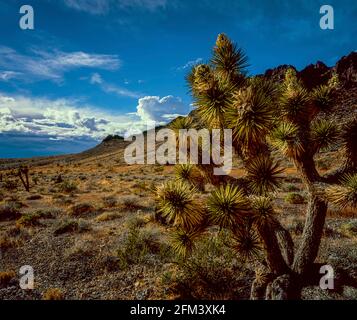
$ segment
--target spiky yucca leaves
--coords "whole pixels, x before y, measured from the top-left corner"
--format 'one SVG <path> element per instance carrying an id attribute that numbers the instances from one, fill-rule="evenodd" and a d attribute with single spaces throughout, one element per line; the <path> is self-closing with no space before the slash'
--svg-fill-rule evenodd
<path id="1" fill-rule="evenodd" d="M 342 139 L 345 151 L 346 159 L 346 166 L 354 171 L 357 170 L 357 117 L 354 117 L 353 120 L 348 123 L 343 127 L 342 134 Z"/>
<path id="2" fill-rule="evenodd" d="M 216 79 L 212 81 L 208 89 L 200 90 L 196 92 L 194 105 L 196 106 L 198 114 L 208 128 L 222 128 L 224 125 L 224 115 L 228 106 L 230 105 L 234 91 L 236 90 L 236 85 L 226 80 Z"/>
<path id="3" fill-rule="evenodd" d="M 326 120 L 324 119 L 320 119 L 318 120 L 313 122 L 311 126 L 311 137 L 312 141 L 315 146 L 315 149 L 317 153 L 319 150 L 327 148 L 337 142 L 338 136 L 339 138 L 339 131 L 337 127 L 333 121 Z"/>
<path id="4" fill-rule="evenodd" d="M 209 212 L 211 221 L 222 228 L 233 229 L 241 222 L 243 217 L 248 213 L 249 207 L 249 202 L 243 192 L 236 186 L 230 184 L 226 184 L 228 185 L 221 186 L 215 189 L 210 196 L 207 203 L 208 211 Z"/>
<path id="5" fill-rule="evenodd" d="M 266 155 L 262 155 L 252 159 L 247 162 L 246 166 L 247 174 L 247 178 L 249 182 L 249 185 L 252 190 L 254 194 L 261 195 L 265 195 L 276 190 L 280 183 L 281 173 L 285 170 L 279 167 L 279 162 L 274 162 L 273 159 Z"/>
<path id="6" fill-rule="evenodd" d="M 175 225 L 187 230 L 191 230 L 198 226 L 202 223 L 204 217 L 204 213 L 201 206 L 194 201 L 195 188 L 182 181 L 170 181 L 160 186 L 157 190 L 158 206 L 159 211 L 162 215 L 162 216 Z"/>
<path id="7" fill-rule="evenodd" d="M 170 123 L 169 127 L 172 131 L 173 130 L 178 133 L 178 130 L 184 129 L 188 130 L 196 127 L 195 126 L 195 125 L 192 118 L 188 116 L 186 117 L 180 116 Z"/>
<path id="8" fill-rule="evenodd" d="M 260 196 L 252 196 L 250 198 L 252 209 L 252 216 L 251 216 L 253 224 L 257 226 L 258 229 L 262 227 L 263 226 L 267 226 L 273 228 L 276 223 L 275 214 L 276 214 L 274 210 L 272 200 L 270 197 Z"/>
<path id="9" fill-rule="evenodd" d="M 314 89 L 311 95 L 312 102 L 313 104 L 317 109 L 317 111 L 322 111 L 326 113 L 327 112 L 331 111 L 332 105 L 333 107 L 334 97 L 334 91 L 332 87 L 327 85 L 323 85 Z"/>
<path id="10" fill-rule="evenodd" d="M 282 90 L 281 85 L 278 84 L 271 80 L 261 77 L 256 77 L 258 76 L 247 79 L 248 84 L 253 90 L 254 91 L 258 91 L 258 90 L 265 95 L 265 96 L 270 98 L 273 104 L 277 100 L 280 95 Z"/>
<path id="11" fill-rule="evenodd" d="M 357 174 L 347 174 L 342 180 L 342 184 L 329 187 L 326 191 L 328 199 L 335 204 L 343 208 L 348 207 L 357 208 Z"/>
<path id="12" fill-rule="evenodd" d="M 290 88 L 284 91 L 280 98 L 279 104 L 281 113 L 285 119 L 294 123 L 302 123 L 306 121 L 311 114 L 309 109 L 310 105 L 310 101 L 308 93 L 306 89 L 302 87 L 297 87 L 293 89 Z"/>
<path id="13" fill-rule="evenodd" d="M 224 34 L 219 34 L 216 42 L 216 46 L 214 48 L 212 62 L 218 74 L 222 77 L 227 78 L 234 82 L 238 83 L 242 83 L 244 77 L 242 76 L 246 73 L 246 69 L 248 66 L 248 59 L 242 49 L 238 49 L 236 45 Z"/>
<path id="14" fill-rule="evenodd" d="M 269 139 L 272 146 L 276 148 L 282 152 L 286 156 L 290 158 L 295 158 L 304 152 L 304 148 L 299 138 L 298 133 L 298 127 L 291 123 L 287 122 L 283 122 L 273 130 L 270 135 Z"/>
<path id="15" fill-rule="evenodd" d="M 181 258 L 186 258 L 191 254 L 195 247 L 195 243 L 200 236 L 204 233 L 204 229 L 198 228 L 199 229 L 187 230 L 180 228 L 179 228 L 172 232 L 170 239 L 172 250 Z"/>
<path id="16" fill-rule="evenodd" d="M 232 248 L 239 254 L 243 261 L 252 261 L 257 259 L 260 257 L 262 250 L 262 246 L 260 238 L 257 232 L 248 224 L 243 224 L 240 228 L 236 228 L 234 231 Z"/>
<path id="17" fill-rule="evenodd" d="M 270 98 L 261 90 L 253 90 L 252 86 L 247 88 L 248 89 L 239 90 L 233 97 L 232 103 L 228 109 L 225 116 L 228 127 L 232 129 L 233 138 L 237 144 L 241 146 L 246 151 L 250 151 L 252 152 L 265 142 L 265 136 L 272 128 L 274 124 L 274 112 L 272 107 Z"/>
<path id="18" fill-rule="evenodd" d="M 195 187 L 200 191 L 204 190 L 204 179 L 197 168 L 197 166 L 190 164 L 182 164 L 180 165 L 176 165 L 175 168 L 176 177 L 177 179 L 188 183 Z"/>

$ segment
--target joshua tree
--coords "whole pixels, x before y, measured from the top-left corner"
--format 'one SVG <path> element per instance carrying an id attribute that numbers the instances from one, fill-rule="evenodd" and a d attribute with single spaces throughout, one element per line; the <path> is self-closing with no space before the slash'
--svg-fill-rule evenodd
<path id="1" fill-rule="evenodd" d="M 17 174 L 21 181 L 26 191 L 29 192 L 30 190 L 29 173 L 29 168 L 26 166 L 21 166 L 18 170 Z"/>
<path id="2" fill-rule="evenodd" d="M 334 75 L 327 84 L 308 91 L 292 69 L 288 70 L 283 83 L 274 83 L 262 77 L 246 77 L 247 57 L 224 34 L 218 36 L 211 61 L 207 64 L 195 65 L 187 78 L 196 109 L 194 117 L 182 118 L 172 124 L 174 129 L 204 127 L 210 129 L 232 128 L 234 147 L 246 170 L 246 176 L 235 179 L 229 176 L 215 180 L 212 174 L 213 165 L 196 165 L 199 171 L 215 188 L 206 203 L 202 203 L 202 197 L 195 197 L 195 192 L 199 192 L 194 181 L 197 173 L 192 166 L 185 165 L 177 169 L 178 180 L 169 182 L 158 188 L 157 196 L 161 213 L 173 226 L 173 248 L 185 258 L 194 249 L 196 240 L 213 224 L 229 231 L 237 252 L 242 258 L 255 260 L 257 279 L 252 283 L 251 297 L 273 299 L 297 298 L 306 277 L 314 273 L 314 262 L 317 257 L 329 202 L 342 206 L 357 207 L 357 118 L 340 127 L 332 121 L 334 101 L 338 80 Z M 296 253 L 291 235 L 282 225 L 276 216 L 273 204 L 274 193 L 279 184 L 283 169 L 272 154 L 277 149 L 294 164 L 304 183 L 308 197 L 305 223 L 302 238 L 296 245 Z M 339 169 L 323 177 L 316 168 L 314 158 L 318 152 L 332 146 L 341 146 L 345 160 Z"/>

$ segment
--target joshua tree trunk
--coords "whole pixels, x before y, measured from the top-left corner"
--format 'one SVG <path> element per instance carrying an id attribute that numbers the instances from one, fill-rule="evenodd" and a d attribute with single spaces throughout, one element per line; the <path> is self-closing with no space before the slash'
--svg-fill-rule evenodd
<path id="1" fill-rule="evenodd" d="M 286 263 L 281 252 L 278 239 L 274 230 L 267 226 L 263 226 L 259 228 L 259 232 L 262 239 L 266 248 L 267 257 L 267 262 L 271 273 L 275 275 L 281 275 L 289 271 L 289 268 Z"/>
<path id="2" fill-rule="evenodd" d="M 263 283 L 266 294 L 265 299 L 292 299 L 300 297 L 301 285 L 303 278 L 312 267 L 317 256 L 323 232 L 327 210 L 327 203 L 314 191 L 313 184 L 321 179 L 314 165 L 313 158 L 305 155 L 305 157 L 295 162 L 297 168 L 302 177 L 309 192 L 309 199 L 302 238 L 294 259 L 291 270 L 288 266 L 292 260 L 292 243 L 285 233 L 281 233 L 284 228 L 277 230 L 278 240 L 283 242 L 278 254 L 274 245 L 276 242 L 271 243 L 273 237 L 267 237 L 270 245 L 274 250 L 268 254 L 268 262 L 275 259 L 275 269 L 280 272 L 275 272 L 275 277 L 267 283 Z M 287 263 L 284 269 L 279 261 L 283 254 Z M 290 249 L 287 253 L 283 251 L 283 243 L 288 244 Z M 254 288 L 255 291 L 262 290 Z"/>
<path id="3" fill-rule="evenodd" d="M 311 267 L 318 254 L 318 252 L 323 232 L 325 221 L 327 209 L 327 204 L 317 196 L 312 194 L 310 197 L 308 206 L 306 219 L 303 233 L 301 242 L 295 258 L 293 266 L 293 270 L 297 273 L 301 275 L 305 273 L 309 267 Z"/>

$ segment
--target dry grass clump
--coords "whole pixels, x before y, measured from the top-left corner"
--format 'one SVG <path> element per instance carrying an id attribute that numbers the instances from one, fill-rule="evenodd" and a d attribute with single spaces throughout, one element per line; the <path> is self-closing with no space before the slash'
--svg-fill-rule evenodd
<path id="1" fill-rule="evenodd" d="M 67 193 L 73 193 L 77 191 L 78 191 L 78 185 L 74 182 L 66 180 L 59 184 L 58 188 L 60 192 Z"/>
<path id="2" fill-rule="evenodd" d="M 90 231 L 91 229 L 90 223 L 82 219 L 76 220 L 69 220 L 65 219 L 65 220 L 60 221 L 57 225 L 54 231 L 54 235 L 56 236 L 61 235 L 67 233 L 79 232 L 80 233 Z"/>
<path id="3" fill-rule="evenodd" d="M 285 200 L 285 202 L 292 204 L 304 204 L 305 202 L 305 198 L 299 193 L 293 192 L 291 192 L 287 194 L 284 200 Z"/>
<path id="4" fill-rule="evenodd" d="M 91 214 L 93 214 L 97 212 L 96 208 L 91 204 L 89 203 L 78 203 L 80 204 L 76 204 L 69 208 L 69 212 L 68 210 L 69 215 L 77 217 L 80 216 L 87 216 Z"/>
<path id="5" fill-rule="evenodd" d="M 163 264 L 170 256 L 170 248 L 167 244 L 163 243 L 159 240 L 159 232 L 154 229 L 141 229 L 136 226 L 131 226 L 122 240 L 122 242 L 116 253 L 116 257 L 118 258 L 118 264 L 120 269 L 127 269 L 130 265 L 139 264 L 151 264 L 156 265 L 158 260 Z"/>
<path id="6" fill-rule="evenodd" d="M 61 289 L 57 288 L 48 288 L 43 294 L 43 300 L 64 300 L 64 294 Z"/>
<path id="7" fill-rule="evenodd" d="M 111 221 L 122 217 L 121 216 L 119 213 L 115 212 L 106 212 L 100 215 L 95 218 L 95 221 L 100 222 Z"/>
<path id="8" fill-rule="evenodd" d="M 142 208 L 142 206 L 140 202 L 140 197 L 134 195 L 130 195 L 128 196 L 124 196 L 119 199 L 119 204 L 121 209 L 123 210 L 130 211 L 134 211 Z"/>
<path id="9" fill-rule="evenodd" d="M 344 223 L 340 226 L 339 231 L 341 234 L 347 237 L 353 238 L 357 238 L 357 220 L 352 220 L 352 221 Z"/>
<path id="10" fill-rule="evenodd" d="M 116 207 L 118 202 L 116 197 L 114 196 L 107 196 L 103 198 L 103 203 L 104 207 L 109 208 L 111 208 Z"/>
<path id="11" fill-rule="evenodd" d="M 39 226 L 40 224 L 40 220 L 43 219 L 51 219 L 55 217 L 54 213 L 57 213 L 57 211 L 53 211 L 49 210 L 45 211 L 40 210 L 30 213 L 24 213 L 19 220 L 16 221 L 16 225 L 18 228 L 23 227 L 32 227 Z"/>

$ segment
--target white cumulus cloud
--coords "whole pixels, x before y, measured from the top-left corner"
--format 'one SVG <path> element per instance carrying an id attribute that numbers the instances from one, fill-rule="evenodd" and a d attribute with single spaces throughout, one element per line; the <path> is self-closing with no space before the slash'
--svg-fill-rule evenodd
<path id="1" fill-rule="evenodd" d="M 135 131 L 140 131 L 144 130 L 154 122 L 156 125 L 167 123 L 179 115 L 187 114 L 188 108 L 180 99 L 172 96 L 167 96 L 162 98 L 155 96 L 148 96 L 138 100 L 137 112 L 124 114 L 114 114 L 101 110 L 100 108 L 88 105 L 84 105 L 79 101 L 64 99 L 55 99 L 27 97 L 18 95 L 0 94 L 0 134 L 22 134 L 45 137 L 46 136 L 52 139 L 71 139 L 78 138 L 99 140 L 110 134 L 126 134 L 128 130 Z"/>
<path id="2" fill-rule="evenodd" d="M 154 121 L 160 124 L 165 123 L 175 118 L 179 115 L 186 115 L 189 111 L 187 106 L 183 103 L 181 99 L 170 95 L 165 97 L 161 98 L 157 96 L 147 96 L 143 98 L 139 99 L 137 110 L 137 115 L 145 122 L 152 122 Z"/>

